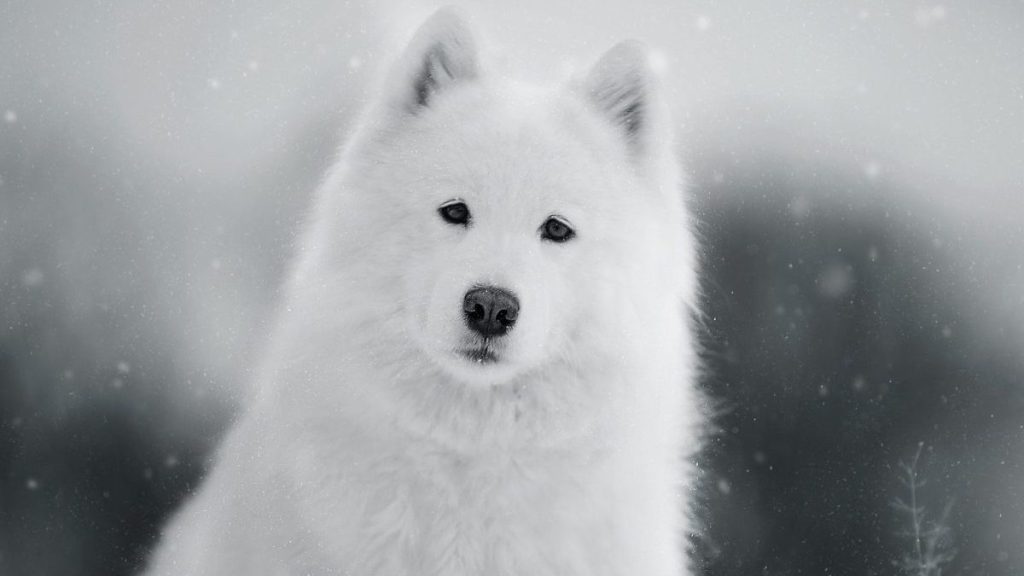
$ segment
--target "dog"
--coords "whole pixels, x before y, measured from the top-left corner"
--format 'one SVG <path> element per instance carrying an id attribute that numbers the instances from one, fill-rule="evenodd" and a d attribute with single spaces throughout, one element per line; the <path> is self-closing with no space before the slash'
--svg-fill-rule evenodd
<path id="1" fill-rule="evenodd" d="M 456 10 L 443 9 L 427 19 L 392 69 L 320 187 L 252 399 L 224 439 L 208 477 L 166 529 L 147 569 L 147 575 L 382 575 L 679 576 L 692 573 L 688 558 L 689 510 L 702 422 L 693 325 L 696 297 L 696 244 L 684 201 L 684 177 L 674 150 L 672 124 L 645 46 L 628 41 L 611 48 L 585 75 L 555 87 L 527 85 L 489 72 L 468 24 Z"/>

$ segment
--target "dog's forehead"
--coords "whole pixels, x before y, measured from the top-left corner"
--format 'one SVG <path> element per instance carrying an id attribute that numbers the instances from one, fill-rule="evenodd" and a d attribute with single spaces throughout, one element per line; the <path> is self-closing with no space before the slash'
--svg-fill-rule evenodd
<path id="1" fill-rule="evenodd" d="M 503 87 L 454 99 L 438 109 L 429 129 L 420 136 L 430 140 L 431 162 L 469 187 L 487 193 L 486 197 L 498 202 L 505 199 L 521 202 L 530 196 L 542 200 L 553 194 L 561 201 L 578 200 L 575 196 L 589 195 L 587 191 L 607 168 L 607 161 L 616 152 L 613 146 L 602 146 L 601 140 L 593 138 L 586 111 L 582 105 L 569 96 L 554 91 Z"/>

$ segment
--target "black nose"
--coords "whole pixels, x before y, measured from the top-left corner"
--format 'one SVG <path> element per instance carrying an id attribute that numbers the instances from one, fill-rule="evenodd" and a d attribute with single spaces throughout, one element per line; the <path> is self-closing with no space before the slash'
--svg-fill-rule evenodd
<path id="1" fill-rule="evenodd" d="M 514 325 L 518 316 L 519 306 L 517 298 L 510 292 L 494 286 L 481 286 L 473 289 L 466 293 L 463 306 L 466 324 L 472 330 L 485 337 L 493 337 L 505 335 Z"/>

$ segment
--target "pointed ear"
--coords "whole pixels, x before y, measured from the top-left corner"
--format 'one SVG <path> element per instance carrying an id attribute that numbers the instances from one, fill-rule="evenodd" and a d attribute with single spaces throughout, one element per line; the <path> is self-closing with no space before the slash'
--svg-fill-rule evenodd
<path id="1" fill-rule="evenodd" d="M 412 39 L 392 74 L 389 87 L 391 101 L 396 107 L 409 113 L 415 114 L 430 106 L 436 97 L 453 86 L 463 82 L 474 80 L 478 77 L 478 57 L 475 41 L 464 20 L 454 8 L 447 7 L 439 10 L 422 25 Z"/>
<path id="2" fill-rule="evenodd" d="M 601 115 L 616 127 L 627 141 L 632 152 L 638 155 L 647 153 L 659 131 L 660 103 L 655 88 L 655 75 L 651 68 L 649 49 L 642 43 L 635 41 L 626 41 L 618 44 L 608 51 L 594 66 L 584 80 L 583 87 L 586 96 Z"/>

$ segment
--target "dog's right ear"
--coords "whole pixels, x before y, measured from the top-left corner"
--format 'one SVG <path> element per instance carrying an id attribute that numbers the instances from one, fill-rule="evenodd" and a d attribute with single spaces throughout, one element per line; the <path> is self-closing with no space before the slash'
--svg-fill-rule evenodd
<path id="1" fill-rule="evenodd" d="M 608 51 L 594 66 L 585 80 L 583 88 L 587 98 L 606 120 L 610 122 L 626 140 L 633 154 L 640 159 L 651 157 L 652 147 L 658 140 L 662 119 L 661 102 L 656 87 L 656 77 L 651 66 L 649 49 L 643 44 L 635 41 L 626 41 L 618 44 Z"/>
<path id="2" fill-rule="evenodd" d="M 478 78 L 478 55 L 475 41 L 464 20 L 454 8 L 446 7 L 433 14 L 418 30 L 393 71 L 389 83 L 390 98 L 395 107 L 407 113 L 416 114 L 429 107 L 443 92 L 460 83 Z"/>

